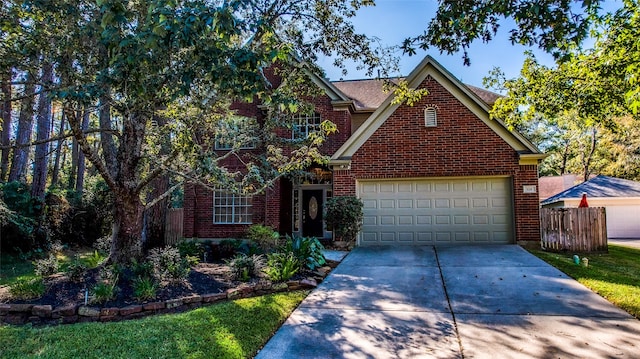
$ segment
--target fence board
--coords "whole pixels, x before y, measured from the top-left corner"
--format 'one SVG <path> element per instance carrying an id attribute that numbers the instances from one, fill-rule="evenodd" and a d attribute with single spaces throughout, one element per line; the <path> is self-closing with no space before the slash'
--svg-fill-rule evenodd
<path id="1" fill-rule="evenodd" d="M 597 207 L 590 207 L 586 208 L 540 208 L 541 240 L 541 245 L 543 249 L 551 251 L 592 252 L 608 252 L 606 229 L 606 213 L 605 208 Z"/>
<path id="2" fill-rule="evenodd" d="M 165 224 L 165 245 L 172 245 L 177 243 L 183 236 L 183 208 L 172 208 L 167 211 L 166 219 Z"/>

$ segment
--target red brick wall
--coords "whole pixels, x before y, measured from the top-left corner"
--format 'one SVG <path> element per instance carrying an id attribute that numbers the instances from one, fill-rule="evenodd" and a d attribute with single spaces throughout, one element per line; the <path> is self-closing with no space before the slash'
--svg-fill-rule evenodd
<path id="1" fill-rule="evenodd" d="M 350 171 L 335 171 L 334 176 L 334 187 L 335 195 L 355 193 L 355 186 L 350 182 L 353 178 L 364 179 L 389 178 L 507 175 L 513 178 L 515 207 L 515 231 L 517 241 L 539 240 L 537 195 L 522 195 L 522 184 L 537 185 L 537 166 L 519 166 L 517 152 L 478 118 L 434 79 L 428 77 L 419 87 L 429 89 L 429 95 L 412 107 L 405 105 L 400 106 L 364 144 L 353 156 Z M 424 108 L 428 105 L 437 107 L 437 127 L 424 127 Z"/>
<path id="2" fill-rule="evenodd" d="M 184 196 L 184 236 L 188 238 L 218 238 L 243 237 L 249 225 L 213 224 L 213 195 L 212 191 L 202 186 L 186 185 Z M 253 196 L 253 223 L 269 225 L 283 232 L 290 232 L 290 219 L 288 225 L 282 225 L 281 216 L 283 212 L 290 214 L 290 193 L 285 194 L 281 192 L 283 187 L 279 181 L 262 195 Z M 322 120 L 329 120 L 336 124 L 338 132 L 329 136 L 321 148 L 322 154 L 331 155 L 351 136 L 350 113 L 345 110 L 334 111 L 330 97 L 322 96 L 312 101 Z M 262 112 L 255 103 L 234 103 L 232 109 L 237 110 L 240 115 L 253 117 L 259 120 L 263 118 Z M 242 162 L 233 155 L 221 164 L 233 171 L 243 169 Z M 290 138 L 292 130 L 279 129 L 277 133 L 286 138 Z M 287 192 L 291 190 L 290 185 L 284 187 Z M 244 152 L 248 153 L 260 151 L 259 149 Z"/>

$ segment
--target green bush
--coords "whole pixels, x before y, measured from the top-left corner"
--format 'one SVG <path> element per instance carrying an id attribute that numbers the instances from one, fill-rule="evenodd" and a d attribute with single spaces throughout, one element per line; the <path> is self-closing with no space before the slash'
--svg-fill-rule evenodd
<path id="1" fill-rule="evenodd" d="M 352 196 L 341 196 L 329 199 L 325 204 L 325 209 L 324 218 L 328 227 L 332 228 L 334 234 L 339 238 L 345 241 L 355 241 L 362 226 L 363 214 L 363 203 L 359 198 Z"/>
<path id="2" fill-rule="evenodd" d="M 112 299 L 116 296 L 118 290 L 117 283 L 117 277 L 112 280 L 107 280 L 101 281 L 95 284 L 91 290 L 92 296 L 92 303 L 102 304 Z"/>
<path id="3" fill-rule="evenodd" d="M 202 257 L 204 252 L 204 247 L 199 241 L 191 239 L 186 239 L 178 242 L 176 246 L 181 256 L 187 260 L 190 266 L 197 265 Z"/>
<path id="4" fill-rule="evenodd" d="M 134 297 L 140 300 L 151 300 L 156 298 L 158 286 L 152 277 L 142 276 L 140 277 L 136 277 L 133 282 Z"/>
<path id="5" fill-rule="evenodd" d="M 275 252 L 267 254 L 267 266 L 264 271 L 270 280 L 275 281 L 286 281 L 296 274 L 300 268 L 300 263 L 296 256 L 292 253 Z"/>
<path id="6" fill-rule="evenodd" d="M 153 266 L 153 277 L 161 284 L 185 280 L 189 274 L 190 268 L 188 261 L 184 258 L 182 258 L 178 249 L 170 246 L 162 248 L 155 248 L 151 250 L 149 255 L 148 260 Z"/>
<path id="7" fill-rule="evenodd" d="M 34 268 L 34 272 L 36 275 L 44 277 L 52 275 L 58 272 L 59 266 L 59 262 L 56 256 L 51 252 L 46 258 L 33 261 Z"/>
<path id="8" fill-rule="evenodd" d="M 45 287 L 44 282 L 42 276 L 37 278 L 18 278 L 14 283 L 9 286 L 9 292 L 14 299 L 25 300 L 35 299 L 42 297 L 45 291 Z"/>
<path id="9" fill-rule="evenodd" d="M 230 260 L 226 261 L 227 264 L 230 268 L 235 279 L 243 281 L 247 281 L 253 277 L 258 277 L 262 272 L 265 266 L 264 256 L 260 255 L 247 255 L 242 253 L 237 255 Z"/>
<path id="10" fill-rule="evenodd" d="M 292 238 L 287 235 L 286 244 L 282 247 L 280 251 L 286 253 L 291 253 L 298 259 L 301 268 L 305 267 L 311 270 L 326 264 L 326 260 L 322 252 L 324 248 L 318 239 L 314 237 L 296 237 Z"/>
<path id="11" fill-rule="evenodd" d="M 132 262 L 131 269 L 133 273 L 136 277 L 153 277 L 154 272 L 154 268 L 153 264 L 149 261 L 145 261 L 139 262 L 138 261 L 134 259 Z"/>
<path id="12" fill-rule="evenodd" d="M 70 280 L 74 282 L 81 282 L 87 270 L 87 266 L 80 260 L 76 257 L 67 267 L 66 272 Z"/>
<path id="13" fill-rule="evenodd" d="M 104 262 L 107 258 L 107 257 L 101 254 L 98 250 L 94 250 L 94 252 L 90 255 L 84 258 L 85 264 L 86 262 L 87 267 L 91 268 L 95 268 L 97 267 Z"/>
<path id="14" fill-rule="evenodd" d="M 272 251 L 278 247 L 280 238 L 279 233 L 275 231 L 272 227 L 257 224 L 249 227 L 247 231 L 247 238 L 256 243 L 261 248 L 263 252 L 268 253 Z"/>

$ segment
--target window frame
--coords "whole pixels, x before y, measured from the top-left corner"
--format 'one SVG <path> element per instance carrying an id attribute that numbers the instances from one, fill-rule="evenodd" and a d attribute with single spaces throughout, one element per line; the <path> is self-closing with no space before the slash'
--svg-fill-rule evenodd
<path id="1" fill-rule="evenodd" d="M 292 140 L 303 140 L 308 138 L 311 133 L 319 131 L 322 123 L 321 115 L 317 112 L 313 112 L 312 114 L 299 114 L 295 116 L 292 131 Z"/>
<path id="2" fill-rule="evenodd" d="M 232 225 L 253 224 L 253 196 L 249 195 L 244 195 L 222 190 L 215 190 L 213 194 L 213 223 L 217 225 Z M 223 208 L 225 209 L 224 213 L 220 213 Z"/>

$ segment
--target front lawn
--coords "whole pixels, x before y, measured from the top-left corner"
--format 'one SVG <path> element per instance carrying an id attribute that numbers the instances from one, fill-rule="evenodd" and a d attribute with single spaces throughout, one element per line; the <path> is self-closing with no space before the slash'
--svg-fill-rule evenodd
<path id="1" fill-rule="evenodd" d="M 15 282 L 19 277 L 35 277 L 31 261 L 22 260 L 17 256 L 10 255 L 5 253 L 0 253 L 0 286 L 5 285 L 9 285 Z"/>
<path id="2" fill-rule="evenodd" d="M 232 301 L 201 308 L 180 314 L 164 315 L 114 323 L 90 323 L 33 328 L 27 327 L 0 326 L 0 358 L 7 358 L 249 358 L 254 356 L 308 293 L 307 291 L 295 291 Z"/>
<path id="3" fill-rule="evenodd" d="M 532 253 L 570 276 L 619 307 L 640 319 L 640 250 L 621 246 L 609 245 L 609 254 L 598 254 L 580 255 L 580 258 L 586 257 L 590 260 L 587 268 L 573 263 L 573 253 L 552 253 L 539 250 L 531 250 Z"/>

